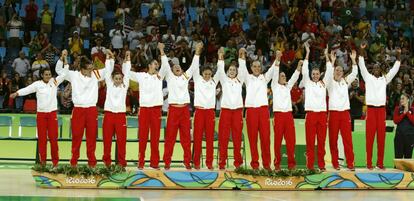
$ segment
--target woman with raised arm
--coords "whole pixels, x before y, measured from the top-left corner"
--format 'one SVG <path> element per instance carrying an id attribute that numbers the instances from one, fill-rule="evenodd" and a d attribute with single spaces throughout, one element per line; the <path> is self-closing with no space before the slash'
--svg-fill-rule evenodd
<path id="1" fill-rule="evenodd" d="M 350 109 L 350 104 L 348 90 L 355 79 L 358 73 L 358 69 L 356 61 L 356 51 L 352 50 L 350 57 L 352 61 L 352 70 L 350 74 L 344 77 L 344 68 L 341 66 L 335 66 L 333 76 L 326 84 L 328 90 L 329 100 L 329 118 L 328 122 L 329 130 L 329 143 L 332 160 L 333 169 L 340 170 L 338 159 L 338 138 L 339 132 L 341 133 L 347 164 L 347 168 L 352 171 L 354 171 L 354 158 L 352 138 L 351 120 L 349 111 Z"/>
<path id="2" fill-rule="evenodd" d="M 242 87 L 245 78 L 237 72 L 237 67 L 233 65 L 228 66 L 227 75 L 225 71 L 224 54 L 224 48 L 222 47 L 218 52 L 218 57 L 217 72 L 222 89 L 221 108 L 219 123 L 219 169 L 224 170 L 226 165 L 228 154 L 228 143 L 231 135 L 231 138 L 233 143 L 234 167 L 239 168 L 243 163 L 241 152 L 243 122 L 243 110 Z M 244 60 L 241 58 L 245 58 L 245 52 L 241 48 L 239 51 L 239 65 L 246 65 Z"/>
<path id="3" fill-rule="evenodd" d="M 316 67 L 311 70 L 311 77 L 309 77 L 309 73 L 308 60 L 310 51 L 309 44 L 305 43 L 306 55 L 302 68 L 303 82 L 305 89 L 305 106 L 306 116 L 305 120 L 306 140 L 307 169 L 314 170 L 314 160 L 315 138 L 316 136 L 317 144 L 318 166 L 321 171 L 326 171 L 324 158 L 325 152 L 325 147 L 327 123 L 326 91 L 326 83 L 333 77 L 333 70 L 332 63 L 335 63 L 336 55 L 331 51 L 331 56 L 332 64 L 329 59 L 328 50 L 328 46 L 325 50 L 326 66 L 326 70 L 324 78 L 320 79 L 321 76 L 320 69 Z"/>
<path id="4" fill-rule="evenodd" d="M 372 74 L 369 73 L 365 65 L 364 57 L 363 56 L 367 45 L 363 43 L 360 48 L 359 65 L 362 76 L 365 82 L 366 94 L 367 115 L 366 120 L 366 144 L 367 164 L 367 168 L 371 170 L 373 169 L 372 162 L 372 150 L 375 137 L 377 134 L 377 167 L 382 170 L 386 170 L 383 164 L 384 155 L 385 137 L 385 130 L 386 126 L 385 122 L 386 118 L 386 111 L 385 107 L 386 103 L 386 88 L 388 83 L 390 83 L 399 70 L 400 62 L 401 49 L 397 48 L 396 51 L 397 52 L 396 56 L 397 60 L 387 74 L 380 66 L 380 64 L 374 64 Z"/>
<path id="5" fill-rule="evenodd" d="M 303 64 L 303 60 L 299 60 L 296 70 L 288 82 L 286 76 L 284 72 L 280 72 L 279 63 L 280 65 L 281 52 L 277 51 L 275 63 L 272 65 L 276 67 L 275 69 L 274 76 L 271 84 L 273 95 L 274 127 L 274 149 L 275 157 L 274 162 L 275 170 L 280 170 L 281 156 L 281 149 L 283 137 L 285 139 L 287 155 L 288 159 L 288 169 L 295 169 L 296 165 L 295 156 L 295 145 L 296 141 L 295 134 L 296 136 L 294 122 L 292 111 L 291 92 L 292 88 L 297 81 L 301 72 L 301 69 Z"/>
<path id="6" fill-rule="evenodd" d="M 243 61 L 245 64 L 245 50 L 240 60 L 240 75 L 245 78 L 246 90 L 245 109 L 246 107 L 246 122 L 252 160 L 250 164 L 253 169 L 259 169 L 259 158 L 257 146 L 259 136 L 260 137 L 260 141 L 262 161 L 263 168 L 270 170 L 271 155 L 270 152 L 270 117 L 268 105 L 267 86 L 272 78 L 275 67 L 273 66 L 265 73 L 262 72 L 262 64 L 258 61 L 253 61 L 250 68 L 251 68 L 252 74 L 248 73 L 246 65 L 242 65 Z"/>
<path id="7" fill-rule="evenodd" d="M 213 170 L 214 146 L 215 115 L 216 91 L 216 87 L 218 83 L 218 73 L 212 78 L 213 70 L 209 67 L 204 67 L 200 75 L 200 68 L 195 68 L 193 72 L 193 77 L 195 90 L 194 94 L 194 101 L 195 111 L 193 123 L 194 123 L 193 146 L 193 161 L 195 169 L 200 169 L 200 156 L 202 153 L 202 148 L 203 134 L 205 134 L 206 148 L 206 165 L 209 170 Z"/>
<path id="8" fill-rule="evenodd" d="M 103 132 L 103 161 L 106 166 L 111 166 L 111 154 L 112 138 L 115 134 L 116 137 L 118 165 L 125 168 L 127 164 L 125 157 L 126 153 L 126 140 L 127 136 L 126 119 L 126 97 L 129 86 L 129 74 L 131 67 L 130 51 L 127 51 L 122 65 L 122 72 L 114 69 L 114 54 L 109 50 L 107 50 L 107 56 L 105 64 L 107 72 L 105 75 L 106 89 L 107 87 L 106 97 L 104 107 Z"/>
<path id="9" fill-rule="evenodd" d="M 145 155 L 148 138 L 150 134 L 150 145 L 151 149 L 150 162 L 150 168 L 159 169 L 159 144 L 161 124 L 161 110 L 163 103 L 163 96 L 162 87 L 164 77 L 162 77 L 158 72 L 159 65 L 158 61 L 154 59 L 147 64 L 148 68 L 147 72 L 130 72 L 130 79 L 138 83 L 139 85 L 139 104 L 140 106 L 138 114 L 138 118 L 139 128 L 138 132 L 139 144 L 138 169 L 143 169 L 145 164 Z M 164 45 L 160 43 L 157 47 L 163 52 Z"/>
<path id="10" fill-rule="evenodd" d="M 204 44 L 200 43 L 196 47 L 196 51 L 190 68 L 185 72 L 181 69 L 180 65 L 176 64 L 171 68 L 168 62 L 168 59 L 164 52 L 164 44 L 159 48 L 161 53 L 161 68 L 160 72 L 161 76 L 166 78 L 169 95 L 168 96 L 169 108 L 167 120 L 167 124 L 164 148 L 164 152 L 163 159 L 165 164 L 164 169 L 169 170 L 178 130 L 180 134 L 180 142 L 184 151 L 184 165 L 187 170 L 191 170 L 191 139 L 190 130 L 191 124 L 189 107 L 190 99 L 188 89 L 188 84 L 193 74 L 194 69 L 199 67 L 199 58 Z"/>
<path id="11" fill-rule="evenodd" d="M 71 121 L 72 143 L 72 157 L 69 163 L 76 168 L 78 162 L 80 149 L 85 129 L 86 129 L 86 148 L 89 167 L 95 167 L 97 162 L 96 160 L 95 153 L 96 146 L 97 124 L 98 114 L 96 106 L 98 98 L 99 81 L 102 81 L 105 77 L 105 69 L 95 70 L 91 61 L 85 57 L 81 57 L 80 62 L 80 71 L 74 71 L 70 70 L 65 76 L 65 79 L 71 83 L 72 89 L 72 100 L 74 104 L 74 107 L 72 111 Z M 62 66 L 58 65 L 56 67 L 56 71 L 60 76 L 62 73 Z"/>
<path id="12" fill-rule="evenodd" d="M 51 69 L 47 68 L 41 69 L 39 73 L 41 79 L 24 88 L 20 89 L 16 92 L 10 95 L 11 99 L 20 96 L 24 96 L 32 93 L 36 93 L 37 103 L 37 119 L 36 117 L 39 151 L 39 160 L 41 165 L 45 165 L 47 160 L 47 140 L 49 139 L 51 150 L 51 155 L 53 167 L 57 166 L 59 161 L 58 144 L 58 134 L 57 105 L 57 91 L 59 84 L 63 82 L 65 74 L 68 72 L 69 68 L 66 58 L 68 54 L 66 50 L 63 50 L 61 56 L 56 65 L 62 69 L 62 74 L 53 79 Z"/>

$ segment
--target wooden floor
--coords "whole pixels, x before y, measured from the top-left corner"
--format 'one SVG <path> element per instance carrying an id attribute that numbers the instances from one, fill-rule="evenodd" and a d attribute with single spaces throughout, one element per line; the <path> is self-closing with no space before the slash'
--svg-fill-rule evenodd
<path id="1" fill-rule="evenodd" d="M 85 189 L 45 189 L 36 187 L 31 174 L 30 170 L 20 170 L 0 169 L 0 195 L 24 196 L 59 197 L 113 197 L 120 198 L 124 197 L 133 198 L 139 198 L 143 201 L 161 200 L 188 201 L 201 200 L 199 201 L 234 200 L 243 201 L 241 200 L 256 201 L 273 200 L 277 201 L 292 200 L 305 200 L 309 201 L 314 200 L 333 200 L 372 201 L 405 200 L 412 201 L 414 196 L 414 190 L 365 190 L 353 191 L 349 190 L 333 191 L 280 191 L 274 192 L 270 191 L 254 191 L 256 192 L 244 191 L 218 190 L 210 191 L 180 190 L 182 191 L 172 190 L 107 190 Z"/>

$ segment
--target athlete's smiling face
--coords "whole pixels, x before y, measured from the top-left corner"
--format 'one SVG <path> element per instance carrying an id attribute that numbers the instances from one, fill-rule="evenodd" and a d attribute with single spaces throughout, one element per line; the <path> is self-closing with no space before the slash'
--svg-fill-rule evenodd
<path id="1" fill-rule="evenodd" d="M 52 76 L 52 74 L 50 70 L 45 70 L 44 72 L 43 70 L 42 78 L 45 83 L 49 82 Z"/>
<path id="2" fill-rule="evenodd" d="M 252 65 L 251 69 L 254 76 L 259 76 L 261 73 L 261 69 L 260 62 L 256 61 L 252 63 Z"/>
<path id="3" fill-rule="evenodd" d="M 206 81 L 210 80 L 212 76 L 212 72 L 211 69 L 205 69 L 204 71 L 203 69 L 202 76 L 205 81 Z"/>
<path id="4" fill-rule="evenodd" d="M 235 78 L 237 75 L 237 70 L 236 66 L 232 65 L 231 65 L 228 70 L 227 74 L 229 78 Z"/>
<path id="5" fill-rule="evenodd" d="M 401 94 L 400 101 L 400 105 L 405 107 L 408 106 L 409 101 L 407 96 L 404 94 L 402 96 Z"/>
<path id="6" fill-rule="evenodd" d="M 183 73 L 182 68 L 178 65 L 174 65 L 172 68 L 173 74 L 176 76 L 181 76 Z"/>
<path id="7" fill-rule="evenodd" d="M 379 65 L 377 64 L 376 63 L 373 67 L 373 70 L 372 71 L 374 76 L 379 77 L 381 76 L 381 69 Z"/>
<path id="8" fill-rule="evenodd" d="M 312 81 L 317 82 L 320 80 L 320 75 L 321 77 L 319 69 L 313 69 L 311 74 L 312 80 Z"/>
<path id="9" fill-rule="evenodd" d="M 286 84 L 286 76 L 284 72 L 280 72 L 282 73 L 279 73 L 279 82 L 278 80 L 279 84 L 283 85 Z"/>
<path id="10" fill-rule="evenodd" d="M 343 68 L 341 66 L 337 66 L 335 67 L 334 76 L 335 80 L 338 80 L 342 78 L 344 73 L 343 72 Z"/>
<path id="11" fill-rule="evenodd" d="M 158 70 L 159 66 L 159 64 L 157 60 L 154 60 L 148 65 L 149 71 L 154 71 Z"/>
<path id="12" fill-rule="evenodd" d="M 113 74 L 112 78 L 115 86 L 121 86 L 119 85 L 123 84 L 123 75 L 119 73 L 118 73 L 114 75 Z"/>

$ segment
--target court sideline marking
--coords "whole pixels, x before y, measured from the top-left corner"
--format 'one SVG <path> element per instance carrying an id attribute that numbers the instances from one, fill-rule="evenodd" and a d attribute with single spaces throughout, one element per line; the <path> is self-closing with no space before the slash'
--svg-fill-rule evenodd
<path id="1" fill-rule="evenodd" d="M 241 192 L 239 193 L 245 196 L 248 196 L 260 198 L 265 198 L 267 200 L 284 201 L 288 201 L 287 200 L 273 197 L 259 195 L 253 194 L 246 192 Z"/>

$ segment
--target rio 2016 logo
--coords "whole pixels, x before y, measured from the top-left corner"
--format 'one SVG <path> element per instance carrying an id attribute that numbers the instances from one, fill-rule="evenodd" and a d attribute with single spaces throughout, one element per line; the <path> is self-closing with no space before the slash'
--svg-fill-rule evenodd
<path id="1" fill-rule="evenodd" d="M 69 177 L 66 178 L 66 183 L 69 184 L 95 184 L 96 182 L 96 181 L 95 177 L 85 178 L 83 176 L 79 178 Z"/>
<path id="2" fill-rule="evenodd" d="M 277 179 L 279 180 L 274 180 L 270 178 L 267 178 L 265 181 L 265 185 L 270 186 L 289 186 L 293 184 L 293 183 L 291 179 L 287 180 Z"/>

